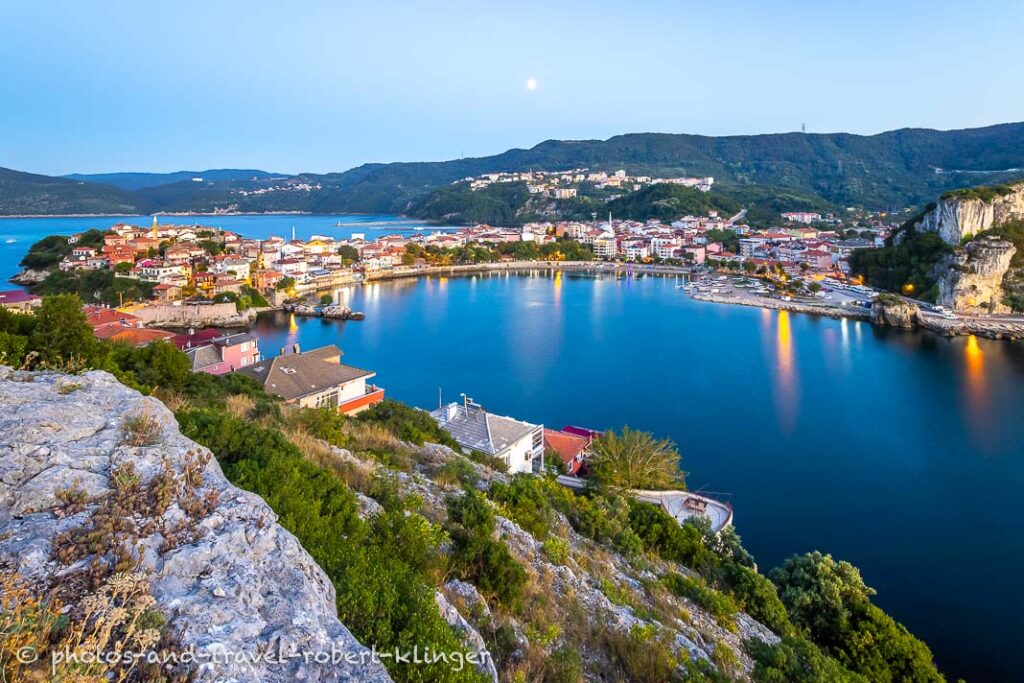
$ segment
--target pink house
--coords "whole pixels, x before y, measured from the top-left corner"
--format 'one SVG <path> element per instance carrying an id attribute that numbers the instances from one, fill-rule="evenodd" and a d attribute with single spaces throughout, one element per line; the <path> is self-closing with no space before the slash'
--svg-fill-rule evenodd
<path id="1" fill-rule="evenodd" d="M 199 345 L 186 348 L 185 351 L 192 363 L 192 372 L 204 372 L 216 375 L 228 373 L 258 363 L 261 359 L 257 337 L 247 333 L 241 333 L 232 335 L 220 336 Z"/>

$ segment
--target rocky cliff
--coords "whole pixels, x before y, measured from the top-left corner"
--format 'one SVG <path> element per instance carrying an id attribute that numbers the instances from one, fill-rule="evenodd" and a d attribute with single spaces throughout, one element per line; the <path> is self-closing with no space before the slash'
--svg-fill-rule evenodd
<path id="1" fill-rule="evenodd" d="M 1024 217 L 1024 183 L 993 188 L 981 188 L 953 193 L 945 197 L 930 211 L 923 216 L 916 229 L 937 234 L 947 243 L 954 247 L 953 253 L 936 264 L 934 273 L 939 287 L 938 303 L 959 313 L 972 314 L 996 314 L 1009 312 L 1009 307 L 1004 304 L 1005 293 L 1003 287 L 1016 247 L 1011 242 L 992 235 L 978 235 Z"/>
<path id="2" fill-rule="evenodd" d="M 1005 314 L 1011 311 L 1004 303 L 1003 281 L 1017 248 L 1011 242 L 995 237 L 984 236 L 972 240 L 963 247 L 959 248 L 938 264 L 939 276 L 938 280 L 939 290 L 938 303 L 959 313 L 972 314 Z"/>
<path id="3" fill-rule="evenodd" d="M 1024 182 L 997 188 L 982 188 L 977 190 L 951 194 L 938 202 L 937 206 L 923 217 L 919 228 L 925 231 L 937 233 L 947 243 L 955 246 L 960 244 L 963 240 L 1015 218 L 1024 217 Z"/>
<path id="4" fill-rule="evenodd" d="M 277 525 L 275 515 L 261 498 L 231 486 L 207 451 L 181 435 L 171 412 L 159 402 L 126 388 L 104 371 L 73 377 L 51 373 L 24 373 L 0 367 L 0 576 L 19 576 L 38 593 L 53 591 L 74 623 L 98 625 L 96 606 L 120 594 L 128 581 L 141 596 L 134 604 L 152 605 L 166 622 L 161 642 L 173 644 L 173 652 L 194 654 L 194 662 L 186 667 L 196 681 L 390 681 L 386 671 L 337 619 L 334 587 L 292 534 Z M 319 663 L 324 653 L 350 653 L 347 661 Z M 132 608 L 125 602 L 105 616 L 116 621 Z"/>
<path id="5" fill-rule="evenodd" d="M 921 322 L 921 312 L 917 305 L 903 298 L 889 294 L 881 294 L 873 303 L 871 309 L 871 321 L 877 324 L 907 329 L 915 328 Z"/>

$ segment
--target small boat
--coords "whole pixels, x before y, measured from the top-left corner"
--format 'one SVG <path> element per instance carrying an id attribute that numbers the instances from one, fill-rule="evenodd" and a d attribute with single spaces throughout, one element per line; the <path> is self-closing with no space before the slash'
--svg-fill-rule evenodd
<path id="1" fill-rule="evenodd" d="M 7 244 L 13 244 L 17 242 L 18 241 L 14 238 L 10 238 L 4 241 Z"/>

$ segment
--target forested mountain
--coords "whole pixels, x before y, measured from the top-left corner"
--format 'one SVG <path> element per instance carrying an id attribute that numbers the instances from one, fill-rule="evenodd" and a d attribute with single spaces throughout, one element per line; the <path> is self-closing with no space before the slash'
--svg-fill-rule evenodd
<path id="1" fill-rule="evenodd" d="M 107 184 L 127 191 L 131 191 L 186 181 L 192 181 L 193 177 L 209 181 L 222 181 L 264 179 L 274 177 L 287 177 L 287 174 L 274 174 L 259 170 L 237 169 L 211 169 L 204 171 L 181 171 L 166 173 L 142 173 L 128 172 L 81 174 L 70 174 L 63 177 L 75 180 Z"/>
<path id="2" fill-rule="evenodd" d="M 67 179 L 27 173 L 0 168 L 0 215 L 68 214 L 81 213 L 131 213 L 135 211 L 135 203 L 127 194 L 117 188 Z"/>
<path id="3" fill-rule="evenodd" d="M 6 172 L 0 187 L 0 214 L 93 212 L 137 211 L 285 211 L 399 213 L 431 217 L 437 214 L 475 216 L 485 204 L 495 216 L 507 215 L 510 207 L 464 193 L 461 199 L 447 187 L 456 180 L 492 172 L 538 170 L 554 171 L 580 167 L 609 171 L 624 167 L 630 174 L 715 177 L 715 189 L 745 204 L 773 211 L 824 205 L 890 209 L 922 204 L 945 190 L 1024 177 L 1024 122 L 973 129 L 946 131 L 904 129 L 873 135 L 795 133 L 715 137 L 681 134 L 628 134 L 601 141 L 547 141 L 528 149 L 514 149 L 495 156 L 436 162 L 368 164 L 341 173 L 305 174 L 284 178 L 257 171 L 233 170 L 170 174 L 107 174 L 76 177 L 113 184 L 130 191 L 123 192 L 108 185 Z"/>

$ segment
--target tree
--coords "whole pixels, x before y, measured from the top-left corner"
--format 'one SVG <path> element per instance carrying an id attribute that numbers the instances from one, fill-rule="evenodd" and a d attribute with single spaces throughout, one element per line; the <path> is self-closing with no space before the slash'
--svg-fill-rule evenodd
<path id="1" fill-rule="evenodd" d="M 360 256 L 358 250 L 350 245 L 342 245 L 338 250 L 338 254 L 342 257 L 343 265 L 349 265 L 358 260 Z"/>
<path id="2" fill-rule="evenodd" d="M 75 367 L 80 364 L 93 362 L 97 354 L 97 342 L 82 310 L 82 303 L 77 294 L 62 294 L 44 298 L 35 315 L 36 321 L 30 340 L 30 347 L 39 354 L 39 361 L 46 364 L 62 367 Z"/>
<path id="3" fill-rule="evenodd" d="M 621 434 L 610 431 L 595 439 L 591 447 L 592 454 L 588 462 L 592 478 L 601 485 L 625 488 L 657 489 L 682 488 L 684 479 L 680 467 L 680 457 L 672 440 L 657 440 L 649 433 L 637 431 L 624 427 Z"/>
<path id="4" fill-rule="evenodd" d="M 321 305 L 329 305 L 333 302 L 333 298 L 331 294 L 326 294 L 321 295 L 320 300 Z"/>
<path id="5" fill-rule="evenodd" d="M 821 648 L 828 655 L 835 658 L 845 667 L 874 681 L 944 681 L 932 662 L 932 654 L 923 643 L 915 638 L 903 627 L 869 601 L 876 591 L 865 585 L 857 567 L 817 551 L 801 556 L 793 556 L 769 576 L 779 589 L 779 595 L 794 625 Z"/>

